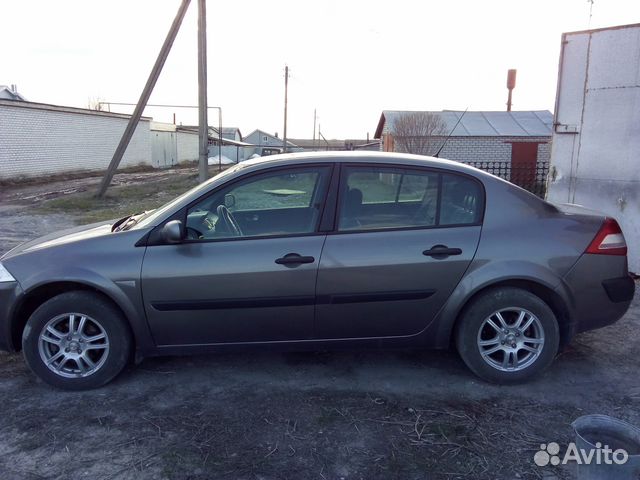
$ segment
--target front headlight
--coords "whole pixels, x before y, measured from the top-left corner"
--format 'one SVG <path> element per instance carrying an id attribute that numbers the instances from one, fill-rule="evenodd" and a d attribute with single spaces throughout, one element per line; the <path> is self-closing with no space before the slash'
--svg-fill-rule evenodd
<path id="1" fill-rule="evenodd" d="M 12 282 L 16 281 L 15 279 L 7 269 L 0 262 L 0 282 Z"/>

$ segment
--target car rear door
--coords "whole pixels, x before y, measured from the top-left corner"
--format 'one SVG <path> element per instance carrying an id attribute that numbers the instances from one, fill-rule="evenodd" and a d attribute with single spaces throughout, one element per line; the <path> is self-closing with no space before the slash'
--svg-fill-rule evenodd
<path id="1" fill-rule="evenodd" d="M 418 333 L 429 324 L 461 279 L 475 254 L 480 236 L 484 203 L 484 189 L 479 181 L 469 176 L 444 171 L 416 168 L 399 168 L 392 166 L 354 164 L 342 166 L 335 231 L 327 237 L 321 259 L 317 283 L 316 338 L 354 338 L 400 336 Z"/>
<path id="2" fill-rule="evenodd" d="M 156 343 L 161 346 L 280 341 L 307 339 L 313 336 L 315 289 L 319 260 L 326 234 L 318 234 L 318 226 L 328 186 L 332 165 L 322 165 L 271 169 L 243 177 L 207 195 L 186 209 L 183 217 L 191 238 L 179 244 L 148 245 L 142 268 L 142 290 L 148 320 Z M 239 236 L 224 225 L 224 218 L 218 218 L 219 208 L 225 204 L 231 215 L 236 214 L 240 230 Z"/>

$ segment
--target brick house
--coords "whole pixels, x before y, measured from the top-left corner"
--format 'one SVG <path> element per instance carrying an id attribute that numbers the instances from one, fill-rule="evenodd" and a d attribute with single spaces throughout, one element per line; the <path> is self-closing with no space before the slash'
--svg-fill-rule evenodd
<path id="1" fill-rule="evenodd" d="M 547 169 L 550 156 L 553 117 L 550 111 L 541 111 L 463 111 L 427 112 L 437 115 L 444 121 L 447 131 L 451 133 L 448 139 L 445 137 L 437 138 L 434 143 L 439 146 L 446 142 L 439 155 L 442 158 L 471 164 L 483 168 L 511 180 L 512 173 L 517 171 L 522 180 L 513 182 L 526 187 L 532 182 L 539 183 L 544 181 L 537 166 L 544 165 Z M 381 115 L 373 138 L 381 140 L 381 151 L 396 151 L 394 139 L 394 122 L 403 114 L 412 112 L 384 110 Z M 491 171 L 495 167 L 498 171 Z"/>

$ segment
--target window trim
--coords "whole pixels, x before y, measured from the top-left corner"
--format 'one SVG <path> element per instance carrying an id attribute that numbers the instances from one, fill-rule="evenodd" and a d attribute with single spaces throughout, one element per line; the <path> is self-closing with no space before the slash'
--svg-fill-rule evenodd
<path id="1" fill-rule="evenodd" d="M 486 207 L 486 190 L 482 181 L 472 175 L 454 170 L 431 167 L 424 167 L 413 165 L 378 163 L 372 162 L 340 162 L 339 183 L 337 190 L 337 195 L 336 208 L 333 225 L 333 230 L 328 233 L 333 235 L 340 234 L 374 233 L 383 232 L 440 229 L 447 228 L 478 227 L 483 225 Z M 386 227 L 366 229 L 339 230 L 339 220 L 342 207 L 343 198 L 346 192 L 346 178 L 349 167 L 358 167 L 378 169 L 405 170 L 413 170 L 422 173 L 436 173 L 438 176 L 438 193 L 437 197 L 435 225 L 392 227 Z M 439 225 L 440 217 L 443 177 L 444 174 L 456 175 L 467 178 L 479 185 L 482 197 L 479 220 L 473 223 L 454 224 L 444 225 Z"/>
<path id="2" fill-rule="evenodd" d="M 329 186 L 326 196 L 323 209 L 323 213 L 319 227 L 319 231 L 326 234 L 335 231 L 338 205 L 338 198 L 342 165 L 341 163 L 334 163 Z"/>
<path id="3" fill-rule="evenodd" d="M 327 162 L 315 163 L 291 165 L 284 165 L 262 169 L 247 173 L 225 183 L 205 193 L 162 221 L 150 232 L 147 246 L 170 245 L 199 244 L 233 241 L 241 241 L 284 238 L 316 236 L 321 235 L 325 235 L 328 233 L 320 231 L 320 227 L 328 197 L 331 190 L 331 183 L 333 180 L 333 173 L 336 164 Z M 328 178 L 327 185 L 323 194 L 323 199 L 313 232 L 302 233 L 259 235 L 243 237 L 236 237 L 203 239 L 193 240 L 185 238 L 178 244 L 168 244 L 162 241 L 157 233 L 160 232 L 166 223 L 172 220 L 180 220 L 186 230 L 187 213 L 189 209 L 201 202 L 205 201 L 210 197 L 220 192 L 221 190 L 252 177 L 279 171 L 312 169 L 315 168 L 324 168 L 328 171 L 326 175 Z M 313 192 L 317 190 L 318 186 L 317 184 Z"/>

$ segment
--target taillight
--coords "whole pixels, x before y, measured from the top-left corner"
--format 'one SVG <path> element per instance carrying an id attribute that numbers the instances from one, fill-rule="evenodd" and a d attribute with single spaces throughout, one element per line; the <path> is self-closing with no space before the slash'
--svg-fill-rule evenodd
<path id="1" fill-rule="evenodd" d="M 620 255 L 627 255 L 627 247 L 625 239 L 621 229 L 616 220 L 607 217 L 600 229 L 584 253 L 595 254 Z"/>

